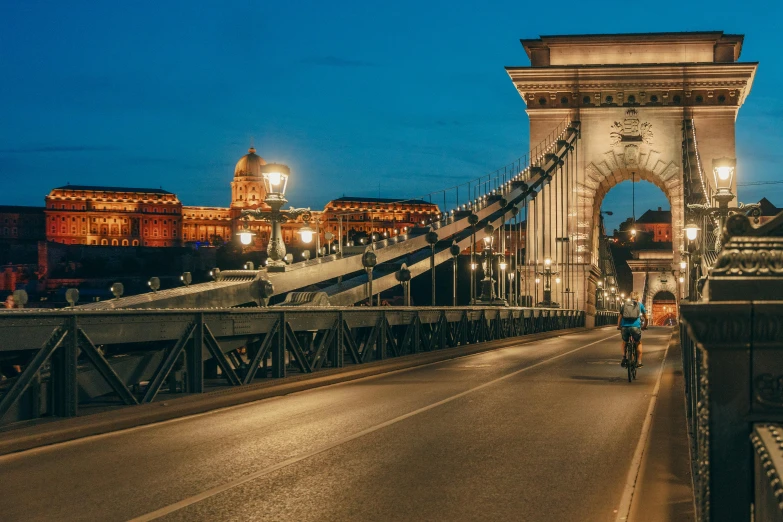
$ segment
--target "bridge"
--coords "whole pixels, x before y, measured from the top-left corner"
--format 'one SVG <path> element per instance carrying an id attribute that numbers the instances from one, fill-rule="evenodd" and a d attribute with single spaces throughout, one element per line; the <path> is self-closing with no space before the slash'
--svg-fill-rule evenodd
<path id="1" fill-rule="evenodd" d="M 532 149 L 516 161 L 469 183 L 469 189 L 444 188 L 442 215 L 400 235 L 310 260 L 239 270 L 214 270 L 214 281 L 56 310 L 24 309 L 0 313 L 0 360 L 20 370 L 0 385 L 0 462 L 0 486 L 14 502 L 3 511 L 7 519 L 293 519 L 748 520 L 783 520 L 780 483 L 781 361 L 781 242 L 783 214 L 760 225 L 756 206 L 736 204 L 735 116 L 750 91 L 757 64 L 738 62 L 743 37 L 716 33 L 544 37 L 521 41 L 532 65 L 505 69 L 528 108 Z M 602 199 L 615 184 L 639 178 L 656 184 L 670 200 L 673 220 L 673 252 L 639 253 L 630 262 L 634 287 L 648 303 L 661 291 L 673 295 L 677 328 L 651 328 L 645 338 L 645 367 L 630 385 L 619 368 L 618 312 L 605 310 L 602 283 L 615 275 L 599 220 Z M 428 279 L 432 287 L 431 306 L 377 307 L 380 293 L 400 286 L 406 295 L 412 278 Z M 436 306 L 436 268 L 452 263 L 451 286 L 469 285 L 472 301 L 464 306 Z M 525 222 L 526 248 L 505 244 L 505 224 Z M 469 254 L 472 276 L 460 279 L 456 259 Z"/>

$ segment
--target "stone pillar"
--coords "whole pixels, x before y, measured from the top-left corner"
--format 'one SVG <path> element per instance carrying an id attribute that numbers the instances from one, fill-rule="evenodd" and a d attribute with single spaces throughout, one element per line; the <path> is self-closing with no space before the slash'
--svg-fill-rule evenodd
<path id="1" fill-rule="evenodd" d="M 693 411 L 695 475 L 697 507 L 703 520 L 741 522 L 750 520 L 754 475 L 750 438 L 753 422 L 783 422 L 783 282 L 783 271 L 780 264 L 783 254 L 783 214 L 758 231 L 770 236 L 735 236 L 727 243 L 710 272 L 705 292 L 709 302 L 681 305 L 681 318 L 687 334 L 683 339 L 694 342 L 694 349 L 688 358 L 689 342 L 682 345 L 687 359 L 694 361 L 695 369 L 686 378 L 690 391 L 689 413 Z M 735 215 L 729 218 L 725 229 L 742 234 L 756 233 L 745 216 Z"/>

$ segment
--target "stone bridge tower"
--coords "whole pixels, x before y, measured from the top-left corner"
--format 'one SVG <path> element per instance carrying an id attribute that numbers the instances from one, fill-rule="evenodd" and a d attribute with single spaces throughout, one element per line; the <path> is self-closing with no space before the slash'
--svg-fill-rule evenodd
<path id="1" fill-rule="evenodd" d="M 553 205 L 541 206 L 543 228 L 528 218 L 527 238 L 534 237 L 536 227 L 540 253 L 556 262 L 565 255 L 571 260 L 571 291 L 576 291 L 576 304 L 592 317 L 595 311 L 595 284 L 597 276 L 599 213 L 604 196 L 616 184 L 626 180 L 646 180 L 661 188 L 671 204 L 673 233 L 673 264 L 678 265 L 683 239 L 685 203 L 696 202 L 712 181 L 712 160 L 723 157 L 735 158 L 735 121 L 739 109 L 749 93 L 758 63 L 738 63 L 744 36 L 712 32 L 603 35 L 549 36 L 521 41 L 532 66 L 505 68 L 525 103 L 530 122 L 530 145 L 535 147 L 566 120 L 579 120 L 582 136 L 576 151 L 574 178 L 568 184 L 556 176 L 528 208 L 528 215 L 535 215 L 537 200 L 547 201 L 548 193 L 565 202 L 566 217 L 557 219 Z M 694 180 L 684 177 L 684 154 L 696 148 L 703 175 Z M 563 237 L 570 238 L 565 253 Z M 737 171 L 741 176 L 742 162 L 738 161 Z"/>

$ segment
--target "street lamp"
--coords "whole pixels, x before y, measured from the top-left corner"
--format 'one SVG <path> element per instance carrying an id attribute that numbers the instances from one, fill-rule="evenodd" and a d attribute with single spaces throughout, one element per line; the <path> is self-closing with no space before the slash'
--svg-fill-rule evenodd
<path id="1" fill-rule="evenodd" d="M 285 196 L 290 170 L 286 165 L 278 164 L 267 164 L 261 166 L 262 174 L 266 191 L 266 197 L 264 201 L 270 209 L 247 209 L 242 211 L 242 215 L 269 222 L 271 226 L 271 234 L 267 249 L 268 258 L 267 265 L 267 271 L 286 271 L 286 249 L 282 237 L 281 224 L 296 219 L 301 215 L 305 223 L 304 232 L 300 232 L 303 242 L 307 236 L 312 241 L 312 229 L 309 228 L 310 208 L 295 208 L 291 207 L 287 210 L 282 210 L 283 205 L 287 203 Z"/>
<path id="2" fill-rule="evenodd" d="M 539 275 L 544 277 L 543 301 L 539 305 L 552 308 L 559 307 L 558 303 L 552 301 L 552 295 L 551 280 L 553 276 L 556 276 L 555 282 L 559 285 L 560 281 L 559 272 L 552 272 L 552 260 L 548 257 L 544 259 L 544 268 L 542 272 L 535 272 Z M 540 280 L 536 277 L 536 283 Z"/>
<path id="3" fill-rule="evenodd" d="M 731 188 L 736 166 L 736 160 L 731 158 L 721 158 L 713 160 L 713 174 L 717 191 L 713 197 L 718 201 L 721 206 L 724 206 L 722 202 L 726 198 L 725 207 L 735 197 L 731 192 Z"/>
<path id="4" fill-rule="evenodd" d="M 297 231 L 303 243 L 308 244 L 312 241 L 314 233 L 313 229 L 308 226 L 310 225 L 306 224 Z"/>
<path id="5" fill-rule="evenodd" d="M 246 215 L 242 221 L 242 228 L 237 234 L 239 237 L 241 244 L 246 246 L 252 244 L 254 235 L 256 234 L 249 229 L 249 220 Z"/>
<path id="6" fill-rule="evenodd" d="M 697 239 L 699 231 L 702 229 L 698 226 L 695 222 L 691 220 L 686 225 L 683 229 L 686 235 L 686 238 L 690 241 L 694 241 Z"/>
<path id="7" fill-rule="evenodd" d="M 483 230 L 485 237 L 483 238 L 484 244 L 484 250 L 483 254 L 484 260 L 481 265 L 484 267 L 484 279 L 480 281 L 481 289 L 481 295 L 473 301 L 472 304 L 506 305 L 505 300 L 497 297 L 494 290 L 494 281 L 492 277 L 492 265 L 494 256 L 492 248 L 495 228 L 489 223 Z"/>
<path id="8" fill-rule="evenodd" d="M 458 272 L 458 257 L 461 251 L 461 249 L 454 239 L 450 248 L 450 252 L 453 258 L 453 293 L 452 306 L 457 306 L 457 294 Z"/>

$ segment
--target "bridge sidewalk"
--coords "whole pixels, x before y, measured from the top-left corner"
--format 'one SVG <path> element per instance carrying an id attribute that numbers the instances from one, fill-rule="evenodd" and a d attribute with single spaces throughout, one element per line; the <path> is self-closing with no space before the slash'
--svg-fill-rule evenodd
<path id="1" fill-rule="evenodd" d="M 695 520 L 689 446 L 685 408 L 684 381 L 681 350 L 676 328 L 666 358 L 648 440 L 645 447 L 628 518 L 629 522 L 642 522 L 691 521 Z"/>

